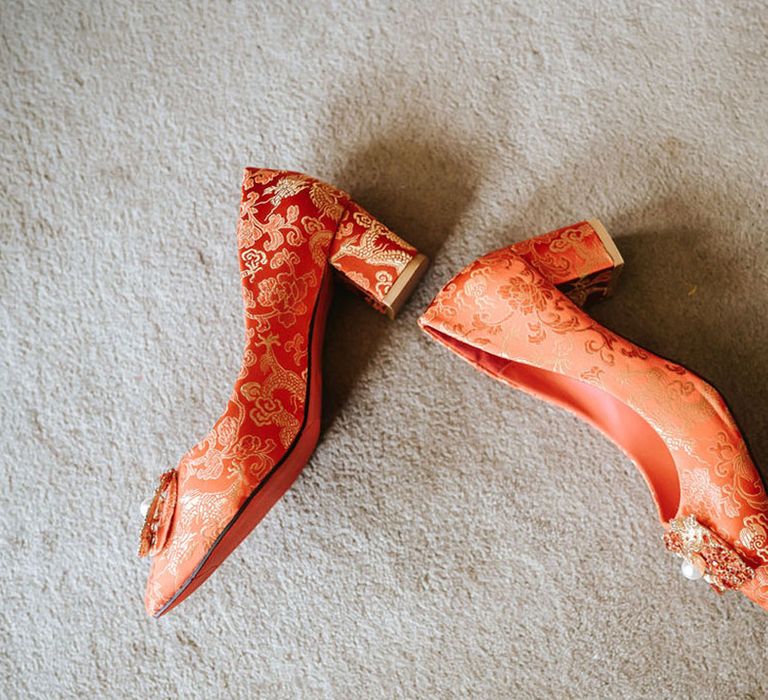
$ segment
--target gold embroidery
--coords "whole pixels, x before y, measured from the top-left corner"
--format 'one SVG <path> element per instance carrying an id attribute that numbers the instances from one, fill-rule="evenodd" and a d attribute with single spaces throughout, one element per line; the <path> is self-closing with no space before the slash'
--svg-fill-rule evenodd
<path id="1" fill-rule="evenodd" d="M 300 192 L 308 187 L 310 182 L 306 177 L 296 174 L 292 174 L 287 176 L 280 178 L 276 184 L 264 190 L 265 194 L 270 195 L 270 203 L 272 207 L 276 207 L 280 205 L 283 199 L 295 196 Z"/>
<path id="2" fill-rule="evenodd" d="M 346 197 L 344 193 L 324 183 L 316 182 L 312 186 L 310 192 L 310 197 L 312 201 L 318 208 L 324 216 L 334 220 L 340 220 L 344 211 L 344 206 L 340 200 Z"/>
<path id="3" fill-rule="evenodd" d="M 743 546 L 749 550 L 754 551 L 763 563 L 768 563 L 768 516 L 764 512 L 746 517 L 743 522 L 744 526 L 740 533 L 739 538 Z"/>
<path id="4" fill-rule="evenodd" d="M 744 503 L 757 510 L 765 508 L 766 496 L 762 482 L 752 463 L 745 444 L 741 442 L 737 445 L 730 439 L 726 433 L 721 431 L 717 435 L 716 444 L 709 448 L 716 458 L 714 470 L 719 477 L 728 481 L 721 487 L 726 499 L 726 513 L 731 517 L 737 517 Z"/>

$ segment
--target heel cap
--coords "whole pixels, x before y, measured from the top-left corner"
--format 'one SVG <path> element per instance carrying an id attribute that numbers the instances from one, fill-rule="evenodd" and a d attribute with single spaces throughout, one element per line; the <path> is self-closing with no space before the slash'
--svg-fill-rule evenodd
<path id="1" fill-rule="evenodd" d="M 390 319 L 394 319 L 413 292 L 429 265 L 429 259 L 424 255 L 419 253 L 407 264 L 381 302 L 384 312 Z"/>
<path id="2" fill-rule="evenodd" d="M 605 250 L 611 261 L 611 266 L 606 270 L 610 270 L 608 286 L 605 292 L 604 296 L 609 297 L 613 295 L 624 265 L 624 260 L 617 247 L 613 239 L 599 219 L 590 219 L 587 222 L 593 229 L 603 244 Z"/>

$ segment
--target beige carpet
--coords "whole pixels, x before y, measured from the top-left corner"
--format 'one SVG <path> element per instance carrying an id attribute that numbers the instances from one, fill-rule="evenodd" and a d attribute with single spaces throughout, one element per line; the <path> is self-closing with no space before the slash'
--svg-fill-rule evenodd
<path id="1" fill-rule="evenodd" d="M 727 395 L 762 465 L 768 465 L 767 385 L 768 10 L 763 2 L 618 3 L 614 2 L 196 2 L 5 2 L 0 4 L 2 84 L 2 397 L 0 696 L 9 698 L 110 697 L 143 698 L 765 698 L 768 694 L 768 616 L 737 594 L 717 598 L 705 585 L 686 583 L 663 545 L 649 494 L 637 470 L 612 444 L 571 416 L 486 379 L 420 334 L 415 319 L 441 284 L 462 265 L 492 248 L 590 216 L 602 216 L 628 261 L 621 291 L 593 312 L 610 327 L 705 374 Z M 141 604 L 147 564 L 135 558 L 141 503 L 158 475 L 206 432 L 223 406 L 239 365 L 242 331 L 234 229 L 241 167 L 247 164 L 300 169 L 342 186 L 435 261 L 403 315 L 393 324 L 341 290 L 332 311 L 325 355 L 325 430 L 316 454 L 295 487 L 206 585 L 160 623 L 146 618 Z"/>

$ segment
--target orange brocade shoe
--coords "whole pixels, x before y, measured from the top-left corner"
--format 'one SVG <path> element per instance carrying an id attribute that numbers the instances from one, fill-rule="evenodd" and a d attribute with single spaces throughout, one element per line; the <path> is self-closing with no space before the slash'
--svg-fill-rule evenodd
<path id="1" fill-rule="evenodd" d="M 245 170 L 237 235 L 245 312 L 246 340 L 242 366 L 226 409 L 209 434 L 183 457 L 176 469 L 164 473 L 148 508 L 141 534 L 139 556 L 153 556 L 144 603 L 149 614 L 158 617 L 169 611 L 203 583 L 265 515 L 292 484 L 314 451 L 320 429 L 321 385 L 320 363 L 325 322 L 332 292 L 331 266 L 376 308 L 393 318 L 427 267 L 427 259 L 354 203 L 346 193 L 299 173 L 251 168 Z"/>
<path id="2" fill-rule="evenodd" d="M 579 307 L 592 296 L 608 296 L 623 262 L 618 251 L 600 222 L 591 221 L 564 228 L 486 255 L 464 269 L 445 286 L 419 320 L 424 331 L 482 371 L 495 378 L 572 411 L 610 437 L 640 468 L 654 497 L 665 532 L 662 538 L 668 549 L 683 558 L 682 572 L 689 579 L 703 578 L 718 592 L 735 588 L 768 610 L 768 498 L 743 438 L 722 397 L 710 384 L 680 365 L 661 358 L 602 327 Z"/>

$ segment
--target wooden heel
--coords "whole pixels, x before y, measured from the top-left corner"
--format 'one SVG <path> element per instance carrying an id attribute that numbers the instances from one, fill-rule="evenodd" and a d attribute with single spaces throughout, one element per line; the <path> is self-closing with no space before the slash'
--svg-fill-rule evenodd
<path id="1" fill-rule="evenodd" d="M 393 319 L 412 293 L 428 266 L 428 259 L 356 204 L 351 201 L 343 215 L 330 249 L 330 264 L 337 270 L 345 284 L 362 295 L 374 308 Z"/>

